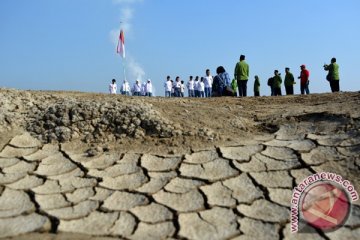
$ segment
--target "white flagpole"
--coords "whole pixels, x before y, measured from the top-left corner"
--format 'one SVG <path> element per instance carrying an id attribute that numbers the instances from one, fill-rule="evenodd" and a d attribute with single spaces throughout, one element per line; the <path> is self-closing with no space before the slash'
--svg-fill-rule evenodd
<path id="1" fill-rule="evenodd" d="M 123 58 L 122 61 L 123 68 L 123 72 L 124 80 L 128 80 L 126 78 L 126 67 L 125 58 Z"/>

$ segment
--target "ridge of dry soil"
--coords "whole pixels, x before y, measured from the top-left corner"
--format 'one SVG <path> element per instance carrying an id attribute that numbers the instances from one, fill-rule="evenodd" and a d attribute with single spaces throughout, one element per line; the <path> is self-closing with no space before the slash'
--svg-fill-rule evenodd
<path id="1" fill-rule="evenodd" d="M 14 239 L 199 239 L 357 239 L 360 233 L 360 210 L 359 201 L 355 202 L 350 217 L 343 228 L 333 232 L 324 232 L 307 227 L 309 233 L 290 235 L 290 200 L 293 188 L 309 175 L 323 171 L 335 172 L 350 180 L 358 192 L 360 188 L 360 93 L 315 94 L 302 96 L 194 99 L 184 98 L 172 99 L 116 96 L 112 95 L 74 92 L 22 91 L 11 89 L 0 89 L 0 238 Z"/>

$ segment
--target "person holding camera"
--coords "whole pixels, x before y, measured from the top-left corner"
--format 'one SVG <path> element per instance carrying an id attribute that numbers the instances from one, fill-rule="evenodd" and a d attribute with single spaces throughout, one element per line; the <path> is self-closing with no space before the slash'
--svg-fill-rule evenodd
<path id="1" fill-rule="evenodd" d="M 332 58 L 331 60 L 331 64 L 328 65 L 326 64 L 323 65 L 325 71 L 328 71 L 328 73 L 326 77 L 327 80 L 329 81 L 332 93 L 333 92 L 339 92 L 340 89 L 339 84 L 339 67 L 337 63 L 336 62 L 336 58 Z"/>
<path id="2" fill-rule="evenodd" d="M 310 74 L 308 70 L 307 70 L 305 65 L 301 65 L 300 68 L 301 68 L 301 72 L 299 77 L 297 78 L 301 80 L 300 83 L 300 88 L 302 96 L 306 91 L 306 94 L 310 94 L 309 87 L 309 76 Z"/>

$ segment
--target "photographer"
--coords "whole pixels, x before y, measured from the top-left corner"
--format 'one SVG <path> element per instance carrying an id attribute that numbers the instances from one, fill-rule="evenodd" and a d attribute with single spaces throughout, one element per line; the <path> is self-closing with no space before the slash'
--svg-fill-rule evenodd
<path id="1" fill-rule="evenodd" d="M 339 67 L 337 63 L 336 62 L 336 58 L 332 58 L 331 60 L 331 64 L 328 65 L 326 64 L 323 65 L 325 71 L 328 71 L 328 73 L 326 77 L 327 80 L 329 81 L 332 93 L 333 92 L 339 92 L 340 89 L 339 84 Z"/>

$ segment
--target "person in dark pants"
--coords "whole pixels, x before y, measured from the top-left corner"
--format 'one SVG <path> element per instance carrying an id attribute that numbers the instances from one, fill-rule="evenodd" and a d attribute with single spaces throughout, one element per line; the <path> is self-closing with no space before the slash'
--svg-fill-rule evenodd
<path id="1" fill-rule="evenodd" d="M 286 95 L 293 95 L 294 93 L 294 89 L 293 85 L 295 84 L 295 80 L 293 75 L 290 71 L 290 68 L 286 67 L 288 68 L 285 68 L 285 78 L 284 83 L 286 91 Z"/>
<path id="2" fill-rule="evenodd" d="M 258 76 L 256 74 L 254 84 L 254 96 L 260 96 L 260 81 Z"/>
<path id="3" fill-rule="evenodd" d="M 199 76 L 197 76 L 195 77 L 194 86 L 194 93 L 196 98 L 200 97 L 199 86 Z"/>
<path id="4" fill-rule="evenodd" d="M 273 77 L 270 77 L 268 80 L 267 85 L 270 87 L 271 91 L 271 96 L 274 96 L 273 81 L 274 81 Z"/>
<path id="5" fill-rule="evenodd" d="M 216 97 L 227 96 L 233 96 L 233 91 L 228 91 L 227 87 L 229 87 L 230 89 L 231 83 L 229 75 L 223 66 L 219 66 L 216 70 L 217 75 L 214 78 L 212 86 L 212 96 L 218 96 Z"/>
<path id="6" fill-rule="evenodd" d="M 339 67 L 337 63 L 336 62 L 336 58 L 332 58 L 331 60 L 331 64 L 327 65 L 326 63 L 324 66 L 324 70 L 327 71 L 328 71 L 327 80 L 329 81 L 332 93 L 333 92 L 338 92 L 340 91 L 339 80 Z"/>
<path id="7" fill-rule="evenodd" d="M 181 83 L 180 78 L 178 75 L 175 80 L 174 87 L 174 93 L 175 97 L 181 97 Z"/>
<path id="8" fill-rule="evenodd" d="M 238 85 L 239 95 L 241 97 L 246 97 L 247 95 L 247 84 L 249 76 L 249 66 L 245 61 L 245 56 L 243 55 L 240 56 L 240 61 L 236 64 L 234 72 L 234 76 L 237 81 Z"/>
<path id="9" fill-rule="evenodd" d="M 281 90 L 282 79 L 280 75 L 278 70 L 276 70 L 274 71 L 273 84 L 274 96 L 280 96 L 282 95 Z"/>
<path id="10" fill-rule="evenodd" d="M 310 72 L 307 70 L 305 65 L 301 65 L 300 68 L 301 68 L 301 72 L 299 77 L 297 78 L 300 79 L 300 90 L 302 95 L 306 94 L 310 94 L 309 85 L 309 80 Z"/>

